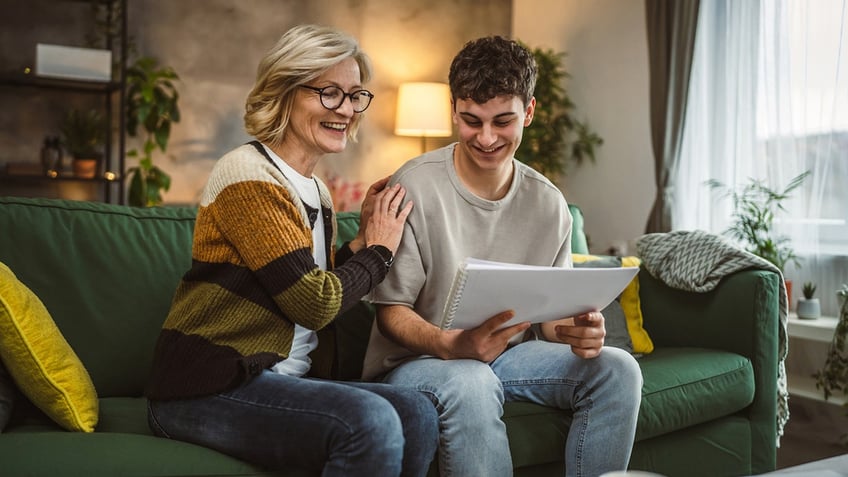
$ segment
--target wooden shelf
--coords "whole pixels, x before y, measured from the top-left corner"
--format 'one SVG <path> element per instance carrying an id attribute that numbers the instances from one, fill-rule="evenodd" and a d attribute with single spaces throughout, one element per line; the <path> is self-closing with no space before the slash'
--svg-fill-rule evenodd
<path id="1" fill-rule="evenodd" d="M 42 88 L 78 92 L 103 93 L 115 91 L 119 91 L 121 87 L 120 83 L 113 81 L 109 82 L 77 80 L 60 78 L 38 76 L 33 73 L 27 74 L 22 73 L 18 74 L 7 74 L 0 75 L 0 85 L 23 87 Z"/>
<path id="2" fill-rule="evenodd" d="M 71 173 L 60 173 L 54 176 L 45 174 L 16 174 L 0 173 L 0 181 L 8 183 L 24 183 L 29 184 L 54 181 L 99 182 L 115 182 L 120 180 L 119 175 L 113 172 L 106 171 L 103 175 L 91 178 L 81 177 L 76 176 Z"/>
<path id="3" fill-rule="evenodd" d="M 117 29 L 104 35 L 104 49 L 112 52 L 111 78 L 104 80 L 57 76 L 39 76 L 33 67 L 7 67 L 0 70 L 0 96 L 16 96 L 18 114 L 24 114 L 29 124 L 55 122 L 57 118 L 47 118 L 60 110 L 80 106 L 69 101 L 76 96 L 88 95 L 85 102 L 91 107 L 98 98 L 103 103 L 98 109 L 106 119 L 102 161 L 98 166 L 96 178 L 75 177 L 68 166 L 63 167 L 64 173 L 44 173 L 40 167 L 41 161 L 8 162 L 15 159 L 15 148 L 9 148 L 4 157 L 7 167 L 0 166 L 0 185 L 22 195 L 36 197 L 43 195 L 63 197 L 67 190 L 75 195 L 76 190 L 86 188 L 98 192 L 93 200 L 101 200 L 123 204 L 125 200 L 124 170 L 126 157 L 126 100 L 125 96 L 128 43 L 127 26 L 127 0 L 56 0 L 75 4 L 82 8 L 93 3 L 105 7 L 105 11 L 92 12 L 95 17 L 100 13 L 106 13 L 107 21 Z M 24 134 L 15 136 L 12 140 L 32 144 L 42 143 L 43 133 L 56 134 L 52 131 L 32 126 L 21 128 Z M 55 26 L 76 30 L 77 24 L 44 25 L 45 33 Z M 31 112 L 26 101 L 31 95 L 36 97 Z"/>

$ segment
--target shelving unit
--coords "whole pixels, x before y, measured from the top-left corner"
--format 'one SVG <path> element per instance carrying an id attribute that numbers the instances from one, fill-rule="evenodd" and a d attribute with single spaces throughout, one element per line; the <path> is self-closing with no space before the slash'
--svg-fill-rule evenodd
<path id="1" fill-rule="evenodd" d="M 821 360 L 821 365 L 824 365 L 824 356 L 827 351 L 827 346 L 832 340 L 834 332 L 838 322 L 838 318 L 834 317 L 823 316 L 816 319 L 799 319 L 795 313 L 790 313 L 787 323 L 787 331 L 790 338 L 814 343 L 818 343 L 817 347 L 824 351 Z M 790 394 L 824 402 L 823 393 L 816 388 L 815 380 L 810 374 L 790 373 L 787 376 Z M 843 405 L 847 401 L 843 395 L 833 396 L 826 402 L 838 405 Z M 793 354 L 791 345 L 789 351 L 790 359 Z"/>
<path id="2" fill-rule="evenodd" d="M 101 96 L 103 100 L 102 110 L 105 117 L 109 118 L 108 130 L 105 138 L 103 159 L 94 178 L 77 177 L 67 171 L 56 172 L 35 170 L 15 171 L 0 169 L 0 195 L 4 186 L 29 189 L 35 195 L 39 195 L 39 189 L 45 189 L 56 183 L 89 183 L 101 188 L 104 202 L 124 203 L 125 179 L 124 181 L 126 140 L 125 123 L 125 107 L 127 32 L 127 9 L 126 0 L 101 0 L 106 9 L 119 8 L 119 18 L 120 30 L 115 42 L 111 36 L 106 37 L 106 49 L 110 50 L 117 59 L 117 78 L 107 82 L 90 81 L 38 76 L 33 72 L 24 72 L 0 75 L 0 94 L 20 94 L 25 95 L 29 92 L 51 90 L 72 94 Z M 83 7 L 91 5 L 88 1 L 74 0 L 67 3 L 78 3 Z M 40 165 L 39 161 L 20 161 L 25 164 L 31 163 Z"/>

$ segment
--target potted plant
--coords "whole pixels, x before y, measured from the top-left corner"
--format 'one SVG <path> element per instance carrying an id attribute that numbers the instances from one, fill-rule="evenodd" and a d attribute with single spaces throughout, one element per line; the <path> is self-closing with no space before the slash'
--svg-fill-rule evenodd
<path id="1" fill-rule="evenodd" d="M 161 169 L 153 164 L 153 152 L 158 149 L 165 153 L 169 140 L 172 124 L 180 121 L 180 113 L 178 105 L 179 96 L 173 82 L 179 79 L 173 68 L 160 66 L 155 58 L 141 57 L 127 70 L 126 81 L 127 85 L 126 98 L 127 115 L 126 128 L 128 134 L 133 137 L 143 133 L 143 147 L 140 153 L 136 148 L 128 151 L 127 156 L 139 158 L 138 166 L 128 169 L 130 180 L 128 196 L 128 205 L 147 207 L 158 205 L 163 201 L 162 192 L 170 189 L 170 176 Z"/>
<path id="2" fill-rule="evenodd" d="M 819 317 L 821 313 L 819 299 L 813 297 L 817 287 L 813 282 L 805 282 L 802 290 L 803 294 L 803 298 L 799 299 L 797 306 L 797 316 L 802 319 L 815 319 Z"/>
<path id="3" fill-rule="evenodd" d="M 730 197 L 733 205 L 733 210 L 731 224 L 724 233 L 745 244 L 747 251 L 764 259 L 773 264 L 783 273 L 786 265 L 791 262 L 797 266 L 800 264 L 788 237 L 775 234 L 774 221 L 776 213 L 785 210 L 783 202 L 789 198 L 794 190 L 801 186 L 804 181 L 810 175 L 810 171 L 805 171 L 792 179 L 783 190 L 777 191 L 770 188 L 761 180 L 752 179 L 739 190 L 732 189 L 716 179 L 707 181 L 708 186 Z M 791 305 L 791 280 L 786 280 L 787 295 Z"/>
<path id="4" fill-rule="evenodd" d="M 74 110 L 69 111 L 64 117 L 60 124 L 61 142 L 73 159 L 72 164 L 74 175 L 78 177 L 91 178 L 96 176 L 98 163 L 103 156 L 103 148 L 106 132 L 106 123 L 100 112 L 94 109 L 86 111 Z"/>
<path id="5" fill-rule="evenodd" d="M 587 158 L 594 162 L 596 148 L 603 144 L 603 139 L 590 129 L 587 123 L 579 120 L 572 114 L 575 106 L 563 85 L 564 80 L 569 77 L 562 65 L 562 59 L 566 54 L 538 48 L 528 48 L 535 57 L 538 72 L 536 85 L 534 94 L 537 100 L 533 122 L 524 130 L 522 142 L 516 154 L 516 158 L 532 167 L 553 181 L 566 172 L 569 161 L 574 161 L 579 165 Z"/>
<path id="6" fill-rule="evenodd" d="M 842 302 L 840 314 L 823 368 L 813 375 L 816 381 L 816 388 L 822 390 L 826 401 L 838 390 L 848 398 L 848 348 L 846 348 L 846 339 L 848 339 L 848 284 L 843 284 L 842 288 L 836 292 Z M 843 405 L 848 412 L 848 400 Z M 848 433 L 842 437 L 848 443 Z"/>

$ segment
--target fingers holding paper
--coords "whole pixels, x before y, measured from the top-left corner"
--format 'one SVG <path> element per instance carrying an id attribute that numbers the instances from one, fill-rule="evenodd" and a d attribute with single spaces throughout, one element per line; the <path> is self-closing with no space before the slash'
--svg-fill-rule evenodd
<path id="1" fill-rule="evenodd" d="M 498 357 L 506 348 L 511 338 L 527 330 L 530 326 L 530 322 L 522 322 L 510 326 L 502 327 L 515 316 L 513 311 L 506 311 L 496 315 L 474 328 L 463 330 L 451 330 L 447 333 L 454 333 L 455 342 L 452 348 L 455 354 L 451 359 L 474 359 L 488 363 Z"/>
<path id="2" fill-rule="evenodd" d="M 596 311 L 560 320 L 550 322 L 542 324 L 544 336 L 550 340 L 569 344 L 573 353 L 585 359 L 597 357 L 600 353 L 603 346 L 606 332 L 603 313 Z"/>

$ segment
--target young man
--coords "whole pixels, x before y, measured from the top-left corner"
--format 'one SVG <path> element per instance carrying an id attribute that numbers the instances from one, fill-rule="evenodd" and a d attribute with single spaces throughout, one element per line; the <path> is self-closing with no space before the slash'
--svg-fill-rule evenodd
<path id="1" fill-rule="evenodd" d="M 527 322 L 499 329 L 513 314 L 507 309 L 473 330 L 440 330 L 438 323 L 458 264 L 467 257 L 534 265 L 571 266 L 571 217 L 562 193 L 542 175 L 514 159 L 524 129 L 534 119 L 536 68 L 532 54 L 515 42 L 498 36 L 469 41 L 453 60 L 449 74 L 454 122 L 459 130 L 459 142 L 411 160 L 393 175 L 393 181 L 401 183 L 414 204 L 390 275 L 371 295 L 378 307 L 362 377 L 422 390 L 432 398 L 440 415 L 439 465 L 443 476 L 511 476 L 512 465 L 504 423 L 500 420 L 504 401 L 527 401 L 573 411 L 565 452 L 567 475 L 591 476 L 627 467 L 634 438 L 642 384 L 640 369 L 631 354 L 615 348 L 603 348 L 605 331 L 603 314 L 596 312 L 532 327 Z"/>

